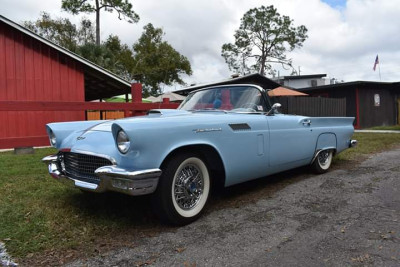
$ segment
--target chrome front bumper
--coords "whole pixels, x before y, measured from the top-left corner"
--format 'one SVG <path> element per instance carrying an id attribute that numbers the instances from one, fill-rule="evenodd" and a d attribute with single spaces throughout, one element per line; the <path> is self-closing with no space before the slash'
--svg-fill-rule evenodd
<path id="1" fill-rule="evenodd" d="M 113 191 L 135 196 L 153 193 L 156 189 L 159 177 L 162 172 L 160 169 L 132 170 L 121 169 L 114 165 L 101 167 L 95 170 L 95 174 L 100 178 L 99 184 L 90 183 L 71 178 L 65 175 L 59 168 L 58 159 L 57 155 L 44 157 L 41 161 L 48 165 L 48 171 L 51 176 L 59 181 L 87 191 L 98 192 Z"/>

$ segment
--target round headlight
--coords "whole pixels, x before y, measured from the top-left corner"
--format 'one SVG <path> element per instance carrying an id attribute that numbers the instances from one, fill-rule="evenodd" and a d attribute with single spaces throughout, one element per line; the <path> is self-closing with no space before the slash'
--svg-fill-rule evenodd
<path id="1" fill-rule="evenodd" d="M 122 130 L 120 130 L 117 135 L 116 142 L 117 142 L 117 146 L 119 150 L 121 153 L 125 153 L 129 150 L 130 146 L 130 141 L 128 135 Z"/>
<path id="2" fill-rule="evenodd" d="M 56 137 L 53 131 L 50 130 L 49 135 L 49 137 L 51 145 L 55 147 L 56 145 Z"/>

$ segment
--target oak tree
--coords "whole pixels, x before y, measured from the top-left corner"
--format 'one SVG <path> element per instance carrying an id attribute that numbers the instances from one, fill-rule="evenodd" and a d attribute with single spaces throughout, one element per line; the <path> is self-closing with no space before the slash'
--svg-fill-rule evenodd
<path id="1" fill-rule="evenodd" d="M 68 19 L 59 18 L 57 19 L 52 19 L 49 14 L 43 13 L 42 17 L 36 21 L 26 21 L 24 24 L 31 30 L 57 44 L 64 47 L 90 61 L 118 75 L 128 81 L 135 79 L 143 84 L 144 92 L 144 96 L 155 95 L 162 94 L 161 85 L 171 85 L 175 83 L 184 84 L 181 75 L 191 75 L 192 72 L 190 63 L 188 59 L 173 48 L 170 44 L 163 40 L 164 33 L 162 29 L 156 28 L 151 24 L 146 25 L 140 38 L 131 47 L 126 44 L 122 43 L 118 36 L 110 35 L 107 40 L 99 45 L 96 45 L 94 41 L 93 27 L 89 20 L 82 20 L 80 26 L 73 25 Z"/>
<path id="2" fill-rule="evenodd" d="M 148 95 L 157 95 L 162 93 L 161 84 L 167 85 L 171 85 L 174 83 L 185 84 L 180 75 L 191 75 L 192 71 L 190 63 L 188 59 L 173 48 L 170 44 L 163 40 L 164 31 L 160 28 L 156 28 L 150 23 L 144 26 L 144 31 L 138 41 L 133 46 L 134 56 L 133 54 L 134 66 L 132 70 L 133 78 L 144 84 L 145 94 Z"/>
<path id="3" fill-rule="evenodd" d="M 78 47 L 85 44 L 94 42 L 94 29 L 91 21 L 87 19 L 82 19 L 79 26 L 77 26 L 71 22 L 68 18 L 59 18 L 53 19 L 47 12 L 42 12 L 40 18 L 35 21 L 24 21 L 23 25 L 30 30 L 43 37 L 73 52 L 77 52 Z"/>
<path id="4" fill-rule="evenodd" d="M 240 28 L 234 33 L 235 43 L 227 43 L 222 46 L 222 54 L 231 71 L 246 74 L 253 72 L 257 72 L 263 75 L 272 71 L 271 64 L 277 63 L 282 65 L 283 67 L 287 66 L 292 67 L 292 60 L 287 57 L 287 53 L 292 51 L 296 48 L 302 47 L 303 42 L 307 39 L 307 28 L 303 25 L 295 27 L 292 20 L 288 16 L 280 15 L 272 5 L 270 6 L 251 9 L 245 13 L 241 20 Z"/>

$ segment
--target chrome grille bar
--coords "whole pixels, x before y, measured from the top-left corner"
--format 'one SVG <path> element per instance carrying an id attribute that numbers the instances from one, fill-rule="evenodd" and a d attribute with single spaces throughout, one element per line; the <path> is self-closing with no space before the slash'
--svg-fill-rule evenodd
<path id="1" fill-rule="evenodd" d="M 113 165 L 111 161 L 105 158 L 100 157 L 96 156 L 77 153 L 69 152 L 60 152 L 59 157 L 61 164 L 63 170 L 68 177 L 78 180 L 95 184 L 99 184 L 100 178 L 93 172 L 97 169 L 104 166 L 108 166 Z"/>

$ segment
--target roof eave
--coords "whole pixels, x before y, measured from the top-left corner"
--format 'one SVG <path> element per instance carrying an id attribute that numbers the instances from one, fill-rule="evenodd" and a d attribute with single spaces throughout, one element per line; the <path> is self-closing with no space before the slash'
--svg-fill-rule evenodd
<path id="1" fill-rule="evenodd" d="M 131 84 L 127 81 L 107 70 L 93 63 L 74 53 L 48 40 L 42 37 L 22 26 L 8 19 L 1 15 L 0 16 L 0 20 L 10 26 L 31 37 L 47 45 L 68 56 L 89 67 L 96 70 L 109 77 L 127 86 L 131 86 Z"/>

